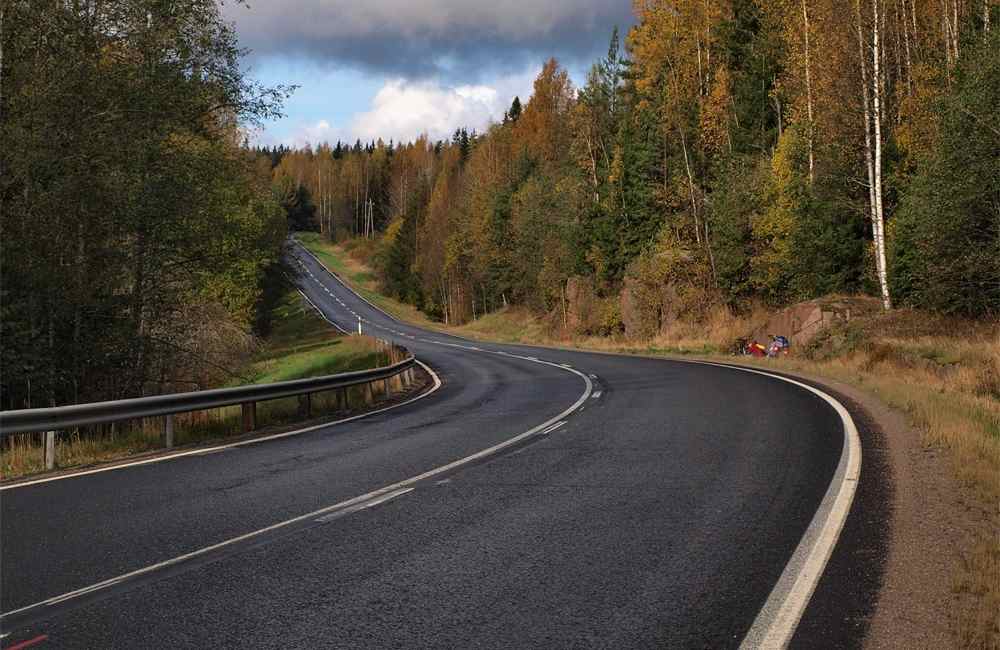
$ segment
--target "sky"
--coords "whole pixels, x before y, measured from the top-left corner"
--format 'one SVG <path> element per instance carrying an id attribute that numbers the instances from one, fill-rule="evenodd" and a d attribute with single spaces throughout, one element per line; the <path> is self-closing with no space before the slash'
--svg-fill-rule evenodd
<path id="1" fill-rule="evenodd" d="M 515 95 L 527 101 L 533 81 L 546 58 L 554 56 L 566 67 L 577 86 L 583 82 L 592 63 L 606 52 L 612 28 L 617 25 L 624 34 L 632 23 L 631 0 L 290 0 L 249 0 L 249 5 L 233 0 L 223 0 L 223 14 L 235 24 L 241 46 L 250 50 L 243 63 L 250 76 L 267 85 L 299 85 L 284 107 L 285 118 L 266 123 L 256 138 L 261 145 L 289 145 L 382 140 L 410 141 L 425 132 L 433 139 L 449 138 L 457 127 L 482 130 L 492 121 L 499 121 Z"/>

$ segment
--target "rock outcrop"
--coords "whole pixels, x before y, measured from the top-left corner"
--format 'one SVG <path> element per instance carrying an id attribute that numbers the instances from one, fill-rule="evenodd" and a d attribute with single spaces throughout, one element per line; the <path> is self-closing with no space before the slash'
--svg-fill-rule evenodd
<path id="1" fill-rule="evenodd" d="M 874 313 L 880 306 L 877 299 L 865 297 L 826 297 L 792 305 L 774 314 L 762 325 L 754 329 L 748 338 L 767 344 L 771 335 L 784 336 L 792 343 L 793 348 L 808 344 L 819 332 L 836 323 L 848 322 L 857 317 Z"/>

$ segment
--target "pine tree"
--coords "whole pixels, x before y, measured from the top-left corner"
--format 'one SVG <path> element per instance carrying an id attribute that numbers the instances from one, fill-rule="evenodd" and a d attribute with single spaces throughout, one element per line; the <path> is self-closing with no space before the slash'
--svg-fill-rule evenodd
<path id="1" fill-rule="evenodd" d="M 522 107 L 521 102 L 517 95 L 513 100 L 510 109 L 506 112 L 511 122 L 517 122 L 520 116 L 522 111 Z"/>

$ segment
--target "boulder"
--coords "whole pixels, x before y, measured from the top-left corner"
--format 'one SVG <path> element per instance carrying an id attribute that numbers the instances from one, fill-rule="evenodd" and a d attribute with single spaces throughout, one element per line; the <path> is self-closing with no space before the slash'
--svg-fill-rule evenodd
<path id="1" fill-rule="evenodd" d="M 793 305 L 771 315 L 765 323 L 754 329 L 749 338 L 766 344 L 772 335 L 776 336 L 780 335 L 788 338 L 794 348 L 808 344 L 820 332 L 834 323 L 849 322 L 854 318 L 872 313 L 879 309 L 879 301 L 873 298 L 861 297 L 831 297 L 817 299 Z"/>

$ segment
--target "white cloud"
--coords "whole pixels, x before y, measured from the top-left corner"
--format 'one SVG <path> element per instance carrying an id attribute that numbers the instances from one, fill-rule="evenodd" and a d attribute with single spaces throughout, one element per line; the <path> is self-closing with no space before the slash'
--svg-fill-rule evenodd
<path id="1" fill-rule="evenodd" d="M 537 69 L 529 69 L 522 73 L 499 78 L 488 84 L 450 86 L 439 82 L 393 79 L 386 81 L 373 98 L 370 108 L 354 115 L 343 125 L 333 125 L 326 119 L 311 123 L 304 123 L 294 127 L 290 135 L 281 139 L 284 144 L 295 146 L 341 141 L 352 143 L 358 139 L 366 143 L 381 137 L 384 141 L 409 142 L 426 132 L 432 140 L 449 139 L 456 129 L 463 127 L 483 132 L 492 121 L 499 121 L 516 94 L 525 102 L 530 95 Z"/>
<path id="2" fill-rule="evenodd" d="M 415 83 L 397 79 L 388 82 L 375 96 L 371 109 L 353 117 L 349 131 L 366 141 L 379 137 L 401 141 L 412 139 L 425 130 L 432 139 L 446 138 L 462 125 L 481 129 L 503 109 L 496 90 L 488 86 L 443 87 L 434 83 L 422 82 Z"/>

